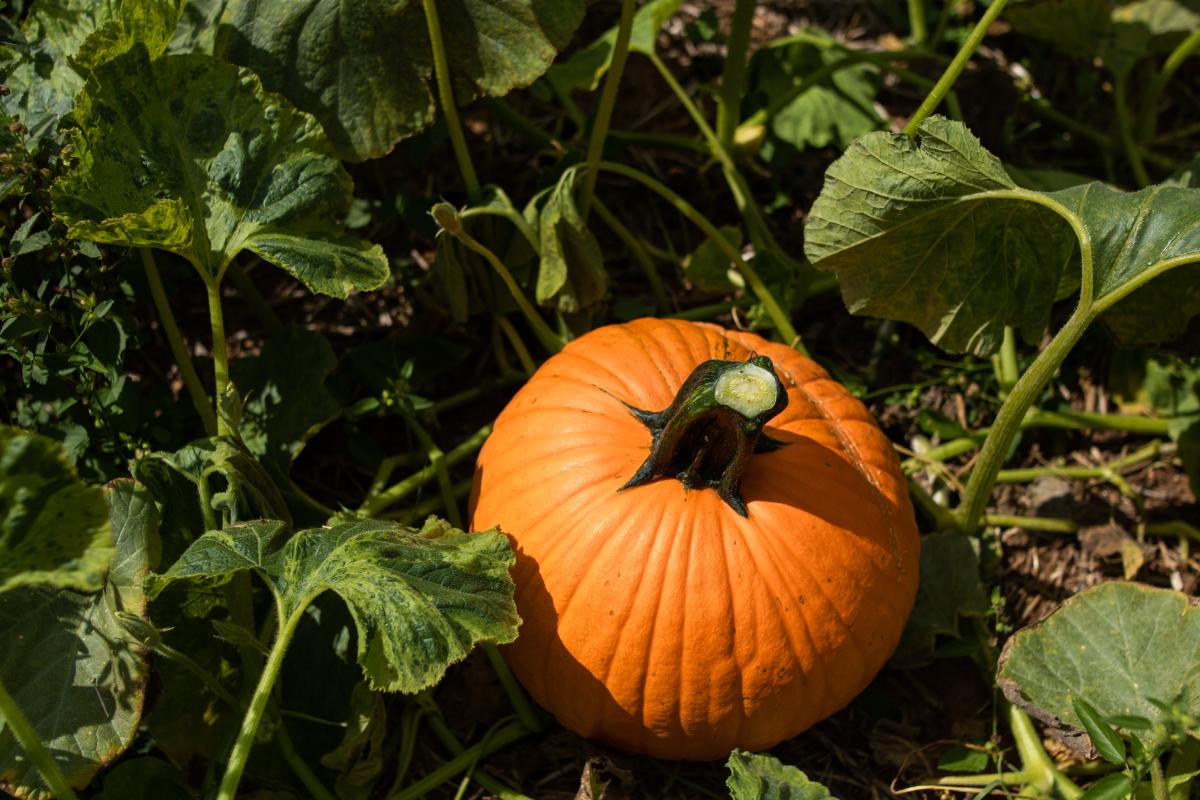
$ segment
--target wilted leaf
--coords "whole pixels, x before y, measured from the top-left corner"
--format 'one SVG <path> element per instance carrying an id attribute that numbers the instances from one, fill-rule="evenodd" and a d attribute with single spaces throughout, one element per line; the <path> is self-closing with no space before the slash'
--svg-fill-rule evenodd
<path id="1" fill-rule="evenodd" d="M 969 537 L 954 533 L 936 533 L 922 537 L 917 598 L 894 657 L 898 662 L 917 662 L 932 657 L 937 636 L 957 637 L 960 633 L 959 619 L 963 617 L 983 617 L 988 613 L 989 603 L 980 580 L 978 557 Z"/>
<path id="2" fill-rule="evenodd" d="M 613 27 L 590 44 L 578 50 L 568 60 L 550 67 L 546 77 L 561 91 L 593 91 L 598 88 L 603 77 L 610 67 L 617 36 L 617 28 Z M 635 13 L 631 29 L 629 48 L 630 52 L 653 53 L 657 37 L 664 24 L 677 12 L 682 0 L 650 0 Z"/>
<path id="3" fill-rule="evenodd" d="M 1072 597 L 1040 623 L 1017 633 L 1004 648 L 997 680 L 1008 698 L 1051 726 L 1083 727 L 1072 705 L 1073 698 L 1084 698 L 1102 717 L 1139 716 L 1154 722 L 1163 720 L 1164 712 L 1154 701 L 1167 704 L 1184 697 L 1190 714 L 1200 713 L 1200 674 L 1195 669 L 1195 654 L 1200 646 L 1200 617 L 1185 594 L 1134 583 L 1112 582 L 1098 585 Z M 1150 729 L 1129 732 L 1147 745 L 1154 734 Z"/>
<path id="4" fill-rule="evenodd" d="M 422 3 L 417 0 L 364 0 L 352 4 L 330 0 L 232 0 L 225 14 L 216 52 L 224 58 L 255 70 L 269 90 L 279 92 L 321 121 L 343 159 L 360 161 L 386 154 L 399 141 L 433 122 L 435 110 L 431 88 L 432 52 Z M 462 104 L 479 95 L 498 96 L 531 83 L 544 72 L 568 41 L 583 17 L 583 0 L 437 0 L 438 15 L 457 100 Z"/>
<path id="5" fill-rule="evenodd" d="M 846 305 L 852 312 L 911 322 L 943 348 L 987 355 L 998 349 L 1005 324 L 1019 328 L 1026 340 L 1037 343 L 1047 327 L 1051 306 L 1079 286 L 1080 256 L 1075 227 L 1086 233 L 1093 260 L 1093 290 L 1088 302 L 1093 317 L 1101 315 L 1122 337 L 1135 341 L 1162 340 L 1180 334 L 1190 318 L 1200 312 L 1200 284 L 1194 280 L 1200 253 L 1200 190 L 1159 186 L 1128 194 L 1096 182 L 1048 193 L 1017 188 L 1001 165 L 962 124 L 934 116 L 922 123 L 916 135 L 873 133 L 862 137 L 828 170 L 824 187 L 806 223 L 806 252 L 818 268 L 836 272 Z"/>
<path id="6" fill-rule="evenodd" d="M 146 653 L 130 639 L 114 615 L 117 610 L 145 617 L 147 602 L 141 586 L 158 553 L 157 512 L 147 492 L 129 480 L 116 481 L 106 491 L 112 522 L 105 530 L 116 548 L 104 592 L 83 595 L 70 590 L 25 586 L 0 595 L 0 642 L 0 680 L 26 715 L 40 739 L 54 755 L 70 785 L 84 787 L 102 766 L 117 758 L 133 741 L 141 715 L 148 672 Z M 8 729 L 0 730 L 0 787 L 23 797 L 50 798 L 49 793 Z"/>
<path id="7" fill-rule="evenodd" d="M 555 307 L 564 313 L 573 313 L 589 308 L 603 298 L 607 287 L 607 276 L 603 264 L 603 255 L 599 245 L 576 206 L 574 196 L 578 171 L 571 169 L 566 171 L 548 195 L 539 215 L 540 262 L 536 287 L 536 298 L 540 305 Z"/>
<path id="8" fill-rule="evenodd" d="M 319 594 L 332 590 L 347 603 L 358 630 L 358 662 L 375 690 L 416 692 L 438 681 L 448 665 L 462 659 L 477 641 L 509 642 L 515 639 L 519 621 L 513 599 L 513 584 L 508 572 L 515 559 L 506 538 L 497 532 L 466 534 L 432 518 L 421 531 L 376 521 L 347 522 L 325 529 L 308 529 L 287 537 L 283 522 L 262 521 L 205 533 L 165 574 L 151 577 L 147 585 L 153 597 L 174 581 L 227 577 L 239 571 L 254 570 L 274 586 L 285 619 L 292 620 Z"/>
<path id="9" fill-rule="evenodd" d="M 68 223 L 70 236 L 99 242 L 166 249 L 184 256 L 210 281 L 218 279 L 236 254 L 247 249 L 294 275 L 312 290 L 343 298 L 352 290 L 378 287 L 390 273 L 381 249 L 342 232 L 334 221 L 350 204 L 352 185 L 315 119 L 297 110 L 280 97 L 265 93 L 253 73 L 202 55 L 165 56 L 151 63 L 140 43 L 127 53 L 96 68 L 76 102 L 74 144 L 79 163 L 54 185 L 55 210 Z"/>
<path id="10" fill-rule="evenodd" d="M 104 573 L 113 554 L 112 533 L 102 490 L 82 484 L 58 442 L 10 426 L 0 425 L 0 593 L 22 586 L 38 585 L 83 591 L 96 591 L 104 585 Z"/>
<path id="11" fill-rule="evenodd" d="M 810 779 L 798 768 L 784 765 L 776 759 L 768 755 L 751 753 L 735 750 L 726 762 L 730 775 L 726 783 L 733 800 L 836 800 L 826 787 Z"/>

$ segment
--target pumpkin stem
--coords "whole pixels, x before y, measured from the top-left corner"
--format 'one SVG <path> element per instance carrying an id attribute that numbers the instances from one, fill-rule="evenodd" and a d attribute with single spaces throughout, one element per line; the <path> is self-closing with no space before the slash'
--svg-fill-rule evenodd
<path id="1" fill-rule="evenodd" d="M 764 424 L 787 407 L 787 395 L 770 359 L 765 356 L 755 356 L 745 362 L 712 360 L 700 364 L 685 381 L 670 406 L 657 413 L 630 407 L 631 412 L 653 433 L 650 454 L 621 491 L 662 478 L 677 478 L 688 488 L 713 488 L 732 509 L 742 516 L 747 516 L 747 509 L 740 493 L 741 477 L 753 454 L 777 449 L 783 444 L 761 434 Z"/>

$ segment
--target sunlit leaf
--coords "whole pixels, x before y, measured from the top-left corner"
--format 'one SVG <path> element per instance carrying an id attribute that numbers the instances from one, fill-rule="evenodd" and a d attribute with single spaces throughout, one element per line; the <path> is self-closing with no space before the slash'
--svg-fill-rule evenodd
<path id="1" fill-rule="evenodd" d="M 117 758 L 133 741 L 141 716 L 148 674 L 147 653 L 130 639 L 114 615 L 119 611 L 144 617 L 148 606 L 141 584 L 158 557 L 158 514 L 148 492 L 127 479 L 113 483 L 106 491 L 111 524 L 104 529 L 115 547 L 105 591 L 85 595 L 65 589 L 23 586 L 0 596 L 0 679 L 29 720 L 39 738 L 53 754 L 69 783 L 78 789 L 86 786 L 101 767 Z M 23 797 L 50 798 L 49 792 L 7 728 L 0 731 L 0 787 Z"/>
<path id="2" fill-rule="evenodd" d="M 395 143 L 432 123 L 436 111 L 430 82 L 433 68 L 432 51 L 422 4 L 419 0 L 363 0 L 352 4 L 330 0 L 233 0 L 225 13 L 216 51 L 224 58 L 255 70 L 269 90 L 281 92 L 299 107 L 318 117 L 343 159 L 359 161 L 389 152 Z M 584 0 L 435 0 L 457 100 L 461 103 L 480 95 L 498 96 L 531 83 L 546 70 L 582 20 Z"/>
<path id="3" fill-rule="evenodd" d="M 293 274 L 313 291 L 344 298 L 351 290 L 376 288 L 389 276 L 388 266 L 381 249 L 340 231 L 335 220 L 351 203 L 351 179 L 335 158 L 317 121 L 277 96 L 265 93 L 252 73 L 201 55 L 166 56 L 151 63 L 143 46 L 139 46 L 96 69 L 78 98 L 73 116 L 77 129 L 73 138 L 78 164 L 54 185 L 55 210 L 68 223 L 71 236 L 100 242 L 167 249 L 186 257 L 210 282 L 220 276 L 236 254 L 246 249 Z"/>
<path id="4" fill-rule="evenodd" d="M 1095 182 L 1051 193 L 1018 188 L 1000 164 L 962 124 L 934 116 L 922 123 L 916 135 L 874 133 L 861 137 L 827 172 L 824 187 L 806 223 L 806 252 L 818 268 L 836 273 L 847 308 L 856 313 L 910 322 L 945 349 L 987 355 L 998 349 L 1005 324 L 1018 328 L 1028 342 L 1037 343 L 1046 330 L 1052 304 L 1079 287 L 1081 256 L 1077 230 L 1087 237 L 1094 264 L 1089 310 L 1130 341 L 1156 341 L 1178 336 L 1200 309 L 1200 190 L 1158 186 L 1129 194 Z"/>
<path id="5" fill-rule="evenodd" d="M 1045 620 L 1016 634 L 1005 648 L 997 680 L 1010 700 L 1028 709 L 1032 715 L 1053 726 L 1084 727 L 1071 700 L 1084 697 L 1102 718 L 1140 716 L 1155 722 L 1164 720 L 1164 711 L 1156 703 L 1171 703 L 1182 697 L 1190 714 L 1200 713 L 1200 676 L 1193 667 L 1200 644 L 1200 614 L 1184 594 L 1134 583 L 1113 582 L 1097 585 L 1067 600 Z M 1130 733 L 1148 745 L 1154 734 L 1151 730 L 1135 730 Z"/>
<path id="6" fill-rule="evenodd" d="M 778 760 L 768 755 L 751 753 L 735 750 L 726 762 L 730 773 L 726 783 L 733 800 L 836 800 L 826 787 L 819 783 L 811 780 L 798 768 L 784 765 Z"/>
<path id="7" fill-rule="evenodd" d="M 289 538 L 282 522 L 261 521 L 208 532 L 193 544 L 168 572 L 147 581 L 152 597 L 175 581 L 220 578 L 251 569 L 272 584 L 280 600 L 283 616 L 290 619 L 324 591 L 333 591 L 347 603 L 358 630 L 358 660 L 370 685 L 377 690 L 415 692 L 438 681 L 448 665 L 462 659 L 478 641 L 508 642 L 515 639 L 518 622 L 509 570 L 515 559 L 507 539 L 497 532 L 466 534 L 432 518 L 420 531 L 385 522 L 363 521 L 301 531 Z"/>
<path id="8" fill-rule="evenodd" d="M 0 593 L 22 586 L 38 585 L 83 591 L 95 591 L 104 585 L 104 573 L 113 554 L 109 516 L 101 489 L 84 485 L 68 462 L 61 446 L 57 442 L 10 426 L 0 425 Z"/>

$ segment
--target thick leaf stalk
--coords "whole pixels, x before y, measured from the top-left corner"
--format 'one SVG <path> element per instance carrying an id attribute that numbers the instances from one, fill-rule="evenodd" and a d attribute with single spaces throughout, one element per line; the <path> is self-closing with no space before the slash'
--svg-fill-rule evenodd
<path id="1" fill-rule="evenodd" d="M 586 161 L 597 161 L 602 157 L 603 147 L 628 53 L 634 15 L 636 5 L 634 0 L 622 0 L 621 12 L 616 40 L 610 66 L 606 76 L 588 144 Z M 585 174 L 579 202 L 580 211 L 585 221 L 590 211 L 597 176 L 596 172 L 592 171 Z"/>
<path id="2" fill-rule="evenodd" d="M 76 800 L 76 796 L 59 769 L 56 763 L 43 746 L 32 726 L 1 682 L 0 685 L 0 718 L 12 732 L 18 743 L 41 775 L 52 792 L 52 796 L 61 800 Z"/>
<path id="3" fill-rule="evenodd" d="M 242 725 L 230 755 L 228 763 L 217 794 L 217 800 L 234 800 L 247 761 L 255 740 L 256 734 L 280 671 L 290 641 L 303 615 L 306 603 L 300 605 L 281 625 L 243 720 Z"/>
<path id="4" fill-rule="evenodd" d="M 438 92 L 453 150 L 469 196 L 473 200 L 480 196 L 481 187 L 467 146 L 458 114 L 437 7 L 435 0 L 423 0 L 423 4 L 434 62 Z"/>
<path id="5" fill-rule="evenodd" d="M 734 146 L 735 133 L 740 119 L 742 97 L 747 61 L 747 53 L 757 0 L 737 0 L 733 14 L 718 97 L 719 101 L 717 124 L 718 139 L 727 152 Z"/>

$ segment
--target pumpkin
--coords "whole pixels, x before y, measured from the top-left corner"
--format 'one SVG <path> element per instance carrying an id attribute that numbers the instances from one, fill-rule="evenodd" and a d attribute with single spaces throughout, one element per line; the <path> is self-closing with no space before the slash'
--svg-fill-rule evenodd
<path id="1" fill-rule="evenodd" d="M 541 367 L 500 414 L 478 460 L 471 502 L 473 530 L 499 526 L 516 548 L 516 600 L 523 622 L 518 640 L 503 653 L 526 690 L 568 729 L 628 751 L 669 759 L 724 759 L 732 749 L 763 750 L 841 709 L 867 685 L 894 650 L 915 599 L 919 538 L 898 458 L 867 409 L 812 361 L 789 348 L 752 334 L 684 321 L 646 319 L 598 328 L 571 343 Z"/>

